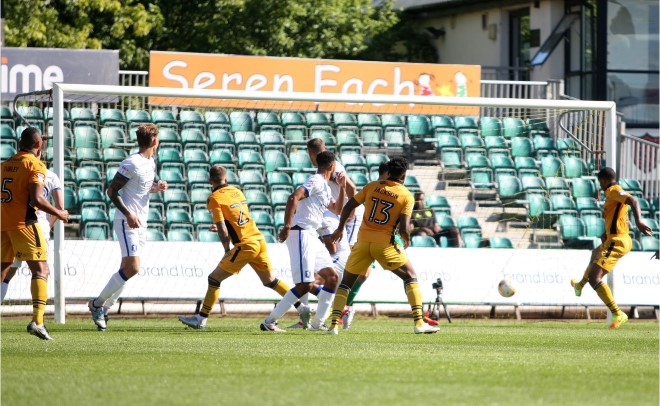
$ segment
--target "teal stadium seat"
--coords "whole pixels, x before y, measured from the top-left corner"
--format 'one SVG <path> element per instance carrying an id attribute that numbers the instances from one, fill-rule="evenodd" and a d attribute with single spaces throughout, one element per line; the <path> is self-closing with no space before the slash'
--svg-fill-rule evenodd
<path id="1" fill-rule="evenodd" d="M 257 121 L 256 125 L 258 132 L 262 133 L 265 131 L 274 131 L 280 133 L 284 132 L 284 128 L 280 118 L 277 113 L 271 112 L 259 111 L 256 117 Z"/>
<path id="2" fill-rule="evenodd" d="M 207 134 L 207 127 L 204 119 L 200 113 L 196 111 L 192 110 L 180 110 L 178 119 L 180 128 L 183 131 L 187 129 L 199 129 L 203 134 Z"/>
<path id="3" fill-rule="evenodd" d="M 513 117 L 506 117 L 502 119 L 503 129 L 503 136 L 508 139 L 511 139 L 517 137 L 529 137 L 529 131 L 526 124 L 522 119 Z"/>
<path id="4" fill-rule="evenodd" d="M 197 232 L 198 242 L 203 242 L 216 243 L 221 241 L 217 232 L 204 229 L 202 229 Z"/>
<path id="5" fill-rule="evenodd" d="M 181 229 L 175 229 L 167 231 L 167 240 L 171 242 L 175 241 L 178 242 L 193 242 L 194 240 L 192 233 L 190 231 Z"/>
<path id="6" fill-rule="evenodd" d="M 234 134 L 239 131 L 246 131 L 253 132 L 255 128 L 252 118 L 248 112 L 240 111 L 232 111 L 229 116 L 231 126 L 231 130 Z"/>
<path id="7" fill-rule="evenodd" d="M 496 117 L 481 117 L 479 121 L 479 129 L 481 137 L 485 138 L 494 137 L 502 137 L 503 133 L 503 127 L 502 123 L 500 119 Z"/>
<path id="8" fill-rule="evenodd" d="M 425 235 L 421 236 L 422 235 L 411 236 L 411 246 L 413 247 L 430 248 L 436 248 L 438 247 L 433 237 Z"/>
<path id="9" fill-rule="evenodd" d="M 225 112 L 217 111 L 206 111 L 204 114 L 204 121 L 207 127 L 207 133 L 211 134 L 210 133 L 213 129 L 220 130 L 231 131 L 231 125 L 229 117 Z"/>
<path id="10" fill-rule="evenodd" d="M 291 193 L 293 192 L 293 183 L 290 175 L 286 173 L 282 172 L 277 172 L 267 171 L 267 179 L 269 187 L 271 191 L 282 190 Z"/>
<path id="11" fill-rule="evenodd" d="M 147 241 L 167 241 L 167 239 L 165 235 L 162 231 L 158 230 L 151 229 L 147 229 L 146 233 L 146 237 Z"/>
<path id="12" fill-rule="evenodd" d="M 102 127 L 109 128 L 119 128 L 123 130 L 121 131 L 126 131 L 128 127 L 126 117 L 123 111 L 119 109 L 113 108 L 101 108 L 99 114 L 99 123 Z"/>
<path id="13" fill-rule="evenodd" d="M 499 249 L 512 249 L 513 245 L 510 239 L 506 237 L 493 237 L 489 238 L 490 248 Z"/>
<path id="14" fill-rule="evenodd" d="M 339 112 L 333 113 L 333 119 L 334 127 L 338 130 L 344 130 L 342 129 L 353 131 L 357 133 L 359 132 L 359 127 L 357 117 L 354 113 Z"/>
<path id="15" fill-rule="evenodd" d="M 219 149 L 215 149 L 210 151 L 209 158 L 209 162 L 211 166 L 216 165 L 220 165 L 224 167 L 228 170 L 236 172 L 237 170 L 236 159 L 233 154 L 231 150 Z"/>
<path id="16" fill-rule="evenodd" d="M 430 117 L 431 123 L 431 127 L 434 133 L 443 132 L 450 132 L 455 134 L 456 132 L 454 120 L 451 116 L 443 115 L 435 115 Z"/>

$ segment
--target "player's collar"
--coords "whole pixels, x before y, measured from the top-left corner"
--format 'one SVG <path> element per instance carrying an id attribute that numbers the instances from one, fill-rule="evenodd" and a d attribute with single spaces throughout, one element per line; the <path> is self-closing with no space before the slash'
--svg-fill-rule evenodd
<path id="1" fill-rule="evenodd" d="M 214 192 L 222 188 L 229 186 L 229 184 L 223 184 L 225 185 L 220 185 L 213 188 L 212 192 Z"/>

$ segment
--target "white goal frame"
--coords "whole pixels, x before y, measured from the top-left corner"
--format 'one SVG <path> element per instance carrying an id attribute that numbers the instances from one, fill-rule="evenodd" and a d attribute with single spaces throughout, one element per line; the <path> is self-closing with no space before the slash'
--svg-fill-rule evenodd
<path id="1" fill-rule="evenodd" d="M 64 94 L 112 96 L 151 96 L 175 98 L 232 99 L 296 102 L 365 103 L 437 105 L 464 107 L 477 107 L 541 109 L 581 109 L 601 111 L 605 113 L 605 123 L 604 132 L 605 136 L 606 166 L 616 168 L 617 149 L 616 103 L 609 101 L 592 101 L 466 97 L 411 96 L 360 94 L 334 94 L 257 91 L 239 91 L 196 89 L 185 89 L 154 87 L 137 87 L 55 83 L 52 88 L 54 133 L 61 135 L 64 131 Z M 65 324 L 65 304 L 62 262 L 62 249 L 64 237 L 64 224 L 57 221 L 54 226 L 54 311 L 55 323 Z M 62 137 L 53 137 L 53 169 L 60 179 L 64 179 L 64 141 Z M 612 274 L 608 274 L 608 284 L 613 288 Z M 608 321 L 611 316 L 608 311 Z"/>

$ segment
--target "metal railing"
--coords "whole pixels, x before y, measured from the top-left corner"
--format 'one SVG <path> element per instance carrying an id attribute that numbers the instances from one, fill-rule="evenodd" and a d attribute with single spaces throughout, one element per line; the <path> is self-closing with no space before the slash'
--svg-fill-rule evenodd
<path id="1" fill-rule="evenodd" d="M 643 189 L 643 196 L 648 200 L 660 198 L 660 169 L 658 163 L 660 144 L 621 132 L 618 137 L 618 152 L 619 156 L 616 169 L 620 179 L 635 179 L 639 181 Z"/>

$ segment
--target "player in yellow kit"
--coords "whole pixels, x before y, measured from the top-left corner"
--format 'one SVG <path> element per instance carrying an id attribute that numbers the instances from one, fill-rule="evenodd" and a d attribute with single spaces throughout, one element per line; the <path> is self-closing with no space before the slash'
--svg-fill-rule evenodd
<path id="1" fill-rule="evenodd" d="M 629 234 L 628 219 L 628 206 L 631 207 L 638 228 L 644 235 L 650 235 L 653 230 L 641 220 L 641 213 L 638 201 L 628 193 L 623 190 L 616 180 L 616 172 L 611 168 L 605 167 L 598 174 L 598 180 L 605 195 L 604 213 L 606 230 L 601 237 L 602 244 L 592 251 L 590 263 L 580 281 L 572 279 L 571 283 L 577 296 L 581 296 L 583 288 L 588 281 L 599 297 L 612 313 L 612 321 L 609 328 L 617 328 L 628 320 L 627 316 L 618 306 L 607 283 L 602 280 L 603 276 L 612 271 L 619 259 L 632 250 L 632 241 Z"/>
<path id="2" fill-rule="evenodd" d="M 39 130 L 33 127 L 28 127 L 22 132 L 20 142 L 20 152 L 2 163 L 1 202 L 1 261 L 2 275 L 4 276 L 15 259 L 26 261 L 32 273 L 31 288 L 33 311 L 32 322 L 26 327 L 29 333 L 45 340 L 52 340 L 45 326 L 43 320 L 47 298 L 47 281 L 49 274 L 47 262 L 47 239 L 43 234 L 37 218 L 37 208 L 66 222 L 70 219 L 68 211 L 54 208 L 44 196 L 43 189 L 46 176 L 46 166 L 39 160 L 43 143 Z"/>
<path id="3" fill-rule="evenodd" d="M 219 296 L 221 282 L 231 276 L 239 273 L 244 266 L 249 264 L 254 270 L 264 285 L 274 290 L 282 296 L 289 290 L 290 286 L 272 275 L 272 267 L 267 252 L 267 246 L 265 238 L 256 225 L 249 212 L 246 198 L 240 189 L 227 183 L 227 170 L 218 164 L 210 168 L 210 177 L 209 181 L 213 190 L 207 201 L 207 208 L 212 214 L 225 254 L 218 265 L 208 278 L 208 288 L 200 313 L 190 317 L 178 316 L 181 322 L 191 327 L 199 329 L 205 328 L 207 319 Z M 309 323 L 310 311 L 308 307 L 297 302 L 296 306 L 303 320 Z M 234 248 L 229 248 L 231 242 Z"/>
<path id="4" fill-rule="evenodd" d="M 344 227 L 351 212 L 360 204 L 365 203 L 364 217 L 358 235 L 358 241 L 354 246 L 347 262 L 344 274 L 333 304 L 332 323 L 328 333 L 338 335 L 338 320 L 341 316 L 351 288 L 359 276 L 365 274 L 373 261 L 377 260 L 383 269 L 393 272 L 404 281 L 406 294 L 410 303 L 415 324 L 414 330 L 416 334 L 438 332 L 438 328 L 424 323 L 422 312 L 422 299 L 414 269 L 405 252 L 395 241 L 395 232 L 398 227 L 406 249 L 410 244 L 410 218 L 414 202 L 413 196 L 403 184 L 408 166 L 407 160 L 401 156 L 388 161 L 388 170 L 389 176 L 388 180 L 371 182 L 346 203 L 341 214 L 339 226 L 332 236 L 333 241 L 338 241 L 343 237 Z"/>

